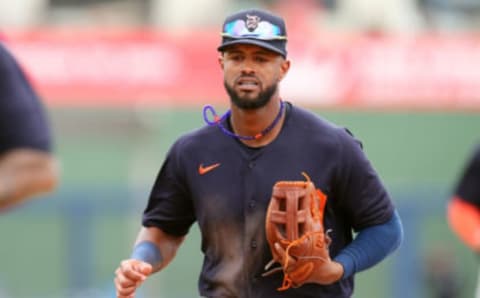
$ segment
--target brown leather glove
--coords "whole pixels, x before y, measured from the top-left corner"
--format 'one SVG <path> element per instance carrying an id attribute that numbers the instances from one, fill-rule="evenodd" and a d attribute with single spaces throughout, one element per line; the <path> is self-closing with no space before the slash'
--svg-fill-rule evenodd
<path id="1" fill-rule="evenodd" d="M 306 174 L 302 173 L 308 181 L 279 181 L 274 185 L 271 200 L 267 211 L 266 222 L 266 236 L 274 259 L 265 267 L 266 271 L 274 263 L 279 263 L 282 267 L 273 269 L 262 275 L 266 276 L 278 271 L 283 271 L 284 275 L 283 285 L 277 290 L 285 290 L 291 287 L 299 287 L 306 283 L 329 284 L 339 279 L 343 273 L 343 268 L 337 263 L 331 261 L 328 249 L 331 240 L 324 231 L 323 220 L 324 210 L 327 198 L 325 194 L 317 189 Z"/>

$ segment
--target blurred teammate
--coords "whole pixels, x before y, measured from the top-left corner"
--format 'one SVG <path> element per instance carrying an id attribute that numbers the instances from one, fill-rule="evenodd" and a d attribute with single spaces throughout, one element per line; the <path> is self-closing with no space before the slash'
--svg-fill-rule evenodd
<path id="1" fill-rule="evenodd" d="M 0 213 L 18 205 L 38 195 L 52 191 L 56 187 L 58 179 L 57 163 L 52 155 L 52 145 L 51 134 L 46 112 L 43 106 L 19 65 L 9 51 L 0 42 Z"/>
<path id="2" fill-rule="evenodd" d="M 459 238 L 467 246 L 475 253 L 480 253 L 480 145 L 477 145 L 475 150 L 466 163 L 456 185 L 452 196 L 448 204 L 447 211 L 447 218 L 452 230 Z M 476 298 L 480 298 L 480 275 L 477 285 Z"/>
<path id="3" fill-rule="evenodd" d="M 160 270 L 169 264 L 195 220 L 200 227 L 204 259 L 198 285 L 201 297 L 256 297 L 261 298 L 292 297 L 351 297 L 353 290 L 354 274 L 377 264 L 398 247 L 403 237 L 400 219 L 385 188 L 362 150 L 361 145 L 348 131 L 282 99 L 278 85 L 286 75 L 290 67 L 286 49 L 286 31 L 283 19 L 262 10 L 245 10 L 227 17 L 222 28 L 219 63 L 224 75 L 224 85 L 230 98 L 230 110 L 222 117 L 217 116 L 211 106 L 204 108 L 204 118 L 209 125 L 180 137 L 171 148 L 159 172 L 143 215 L 143 224 L 130 258 L 122 261 L 116 272 L 115 283 L 118 297 L 132 297 L 135 291 L 150 274 Z M 265 213 L 271 197 L 272 187 L 276 181 L 301 179 L 301 171 L 308 173 L 312 181 L 328 195 L 325 217 L 325 229 L 331 229 L 332 242 L 329 247 L 334 271 L 322 284 L 309 284 L 283 291 L 276 290 L 282 283 L 283 276 L 280 272 L 264 278 L 265 266 L 272 258 L 265 234 Z M 213 121 L 209 120 L 209 112 L 213 114 Z M 353 231 L 359 232 L 353 240 Z"/>

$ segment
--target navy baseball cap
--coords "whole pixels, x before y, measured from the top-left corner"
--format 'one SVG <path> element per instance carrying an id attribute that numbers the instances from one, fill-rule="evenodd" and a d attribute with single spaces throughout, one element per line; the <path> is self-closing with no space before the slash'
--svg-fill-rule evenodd
<path id="1" fill-rule="evenodd" d="M 248 9 L 240 11 L 228 16 L 224 21 L 221 34 L 222 38 L 221 45 L 216 49 L 223 52 L 228 46 L 236 44 L 250 44 L 259 46 L 275 52 L 286 58 L 287 54 L 286 48 L 287 38 L 285 23 L 282 18 L 267 11 L 259 9 Z"/>

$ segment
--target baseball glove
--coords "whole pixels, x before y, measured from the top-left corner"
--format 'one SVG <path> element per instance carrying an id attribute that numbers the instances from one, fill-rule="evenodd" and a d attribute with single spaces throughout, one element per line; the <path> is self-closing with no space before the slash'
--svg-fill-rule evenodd
<path id="1" fill-rule="evenodd" d="M 284 277 L 282 286 L 277 289 L 281 291 L 293 287 L 299 287 L 306 283 L 328 284 L 332 268 L 328 248 L 331 240 L 324 230 L 323 217 L 327 196 L 313 185 L 306 173 L 302 173 L 308 181 L 279 181 L 273 187 L 272 195 L 266 215 L 266 235 L 273 258 L 265 268 L 267 271 L 274 263 L 278 263 L 282 266 L 271 270 L 262 275 L 267 276 L 279 271 L 283 271 Z"/>

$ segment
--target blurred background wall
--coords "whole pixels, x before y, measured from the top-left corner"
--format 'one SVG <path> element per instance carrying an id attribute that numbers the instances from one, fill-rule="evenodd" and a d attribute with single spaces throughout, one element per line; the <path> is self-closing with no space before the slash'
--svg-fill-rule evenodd
<path id="1" fill-rule="evenodd" d="M 304 0 L 292 1 L 200 0 L 178 1 L 156 0 L 0 0 L 0 39 L 18 57 L 47 106 L 56 137 L 56 149 L 62 164 L 62 185 L 54 194 L 34 200 L 0 217 L 0 298 L 114 297 L 113 273 L 121 259 L 129 255 L 150 189 L 167 149 L 180 134 L 203 124 L 201 109 L 204 104 L 214 104 L 220 112 L 228 106 L 216 60 L 220 26 L 225 14 L 239 8 L 255 6 L 269 8 L 285 16 L 289 32 L 289 56 L 293 68 L 281 87 L 286 100 L 312 109 L 320 115 L 347 127 L 363 141 L 365 150 L 393 196 L 405 224 L 405 241 L 400 250 L 380 266 L 357 275 L 356 298 L 439 297 L 444 288 L 453 291 L 455 297 L 472 297 L 477 274 L 477 258 L 452 235 L 445 220 L 445 204 L 466 158 L 479 139 L 480 117 L 480 2 L 473 0 Z M 171 266 L 147 281 L 138 297 L 184 298 L 197 296 L 196 284 L 202 258 L 197 226 L 193 226 L 188 238 Z"/>

